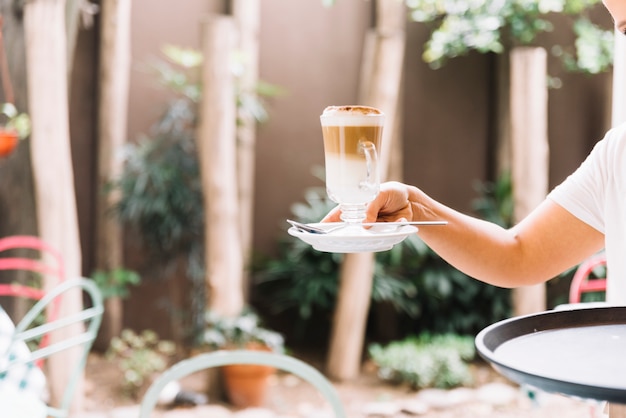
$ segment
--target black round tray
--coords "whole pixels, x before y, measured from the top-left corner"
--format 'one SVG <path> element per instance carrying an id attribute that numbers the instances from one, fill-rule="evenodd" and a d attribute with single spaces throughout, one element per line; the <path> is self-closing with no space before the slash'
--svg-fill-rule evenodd
<path id="1" fill-rule="evenodd" d="M 548 392 L 560 393 L 577 397 L 626 404 L 626 307 L 606 306 L 607 307 L 579 308 L 550 311 L 503 320 L 484 329 L 477 335 L 475 342 L 479 354 L 504 376 L 520 384 L 527 384 Z"/>

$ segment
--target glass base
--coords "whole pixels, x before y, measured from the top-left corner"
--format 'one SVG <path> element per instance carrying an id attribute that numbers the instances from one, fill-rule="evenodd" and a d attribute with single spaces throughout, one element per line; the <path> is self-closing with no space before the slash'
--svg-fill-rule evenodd
<path id="1" fill-rule="evenodd" d="M 366 216 L 366 212 L 367 204 L 360 204 L 354 205 L 340 204 L 340 210 L 341 212 L 340 219 L 345 222 L 349 224 L 360 224 L 365 220 Z"/>
<path id="2" fill-rule="evenodd" d="M 361 235 L 369 235 L 368 230 L 361 225 L 364 221 L 366 217 L 366 204 L 352 205 L 341 204 L 340 207 L 341 212 L 340 219 L 347 225 L 334 233 L 338 235 L 350 236 Z"/>

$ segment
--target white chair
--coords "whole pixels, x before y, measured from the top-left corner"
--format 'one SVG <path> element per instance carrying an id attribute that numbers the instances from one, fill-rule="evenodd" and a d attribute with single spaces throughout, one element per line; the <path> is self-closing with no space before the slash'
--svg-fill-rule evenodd
<path id="1" fill-rule="evenodd" d="M 234 364 L 257 364 L 275 367 L 296 375 L 307 381 L 321 393 L 333 410 L 336 418 L 346 418 L 345 412 L 340 399 L 333 385 L 316 369 L 302 361 L 290 356 L 276 353 L 247 350 L 237 350 L 229 351 L 223 350 L 202 354 L 179 362 L 171 367 L 152 383 L 145 395 L 141 405 L 139 418 L 149 418 L 156 405 L 160 393 L 167 384 L 204 369 Z"/>
<path id="2" fill-rule="evenodd" d="M 99 329 L 104 309 L 102 297 L 99 289 L 92 280 L 80 278 L 64 281 L 53 288 L 34 304 L 17 324 L 7 344 L 0 345 L 5 348 L 0 354 L 0 379 L 25 366 L 35 367 L 39 360 L 46 359 L 59 352 L 75 347 L 80 347 L 80 354 L 72 363 L 66 365 L 70 369 L 69 380 L 57 405 L 44 405 L 46 416 L 64 418 L 69 415 L 69 410 L 77 384 L 84 370 L 89 352 Z M 39 323 L 45 311 L 63 297 L 65 293 L 76 290 L 80 289 L 85 294 L 89 296 L 89 306 L 78 312 L 64 316 L 60 316 L 50 321 Z M 31 350 L 27 349 L 28 344 L 67 327 L 74 327 L 80 324 L 80 331 L 67 338 L 56 341 L 52 339 L 46 346 L 37 346 Z M 0 405 L 1 416 L 5 417 L 7 405 Z M 26 400 L 13 406 L 17 409 L 24 406 Z M 9 402 L 13 399 L 4 398 L 3 402 Z M 36 407 L 31 402 L 28 407 Z M 45 363 L 42 370 L 45 376 Z"/>

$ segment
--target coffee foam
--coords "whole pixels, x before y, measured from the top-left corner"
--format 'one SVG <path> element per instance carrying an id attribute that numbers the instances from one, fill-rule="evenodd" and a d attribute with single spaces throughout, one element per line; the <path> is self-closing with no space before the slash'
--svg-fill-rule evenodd
<path id="1" fill-rule="evenodd" d="M 384 114 L 379 110 L 368 106 L 353 105 L 349 106 L 328 106 L 323 112 L 321 116 L 321 122 L 322 126 L 379 126 L 383 125 L 383 118 Z"/>

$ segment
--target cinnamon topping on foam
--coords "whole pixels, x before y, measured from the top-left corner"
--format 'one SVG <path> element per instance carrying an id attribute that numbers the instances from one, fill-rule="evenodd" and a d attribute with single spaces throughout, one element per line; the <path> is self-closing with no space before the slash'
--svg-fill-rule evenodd
<path id="1" fill-rule="evenodd" d="M 348 114 L 352 114 L 356 113 L 364 115 L 370 115 L 383 114 L 380 110 L 372 107 L 359 105 L 350 105 L 348 106 L 329 106 L 324 109 L 323 114 L 325 116 L 342 116 Z"/>
<path id="2" fill-rule="evenodd" d="M 379 110 L 373 107 L 358 105 L 351 105 L 347 106 L 329 106 L 324 109 L 321 119 L 322 126 L 382 126 L 384 114 Z"/>

